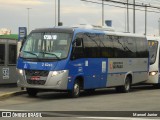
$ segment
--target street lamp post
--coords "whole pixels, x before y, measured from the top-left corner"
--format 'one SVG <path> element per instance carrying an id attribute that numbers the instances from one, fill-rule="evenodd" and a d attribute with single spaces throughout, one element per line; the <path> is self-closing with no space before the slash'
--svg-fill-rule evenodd
<path id="1" fill-rule="evenodd" d="M 30 29 L 30 23 L 29 12 L 31 8 L 27 8 L 28 14 L 28 31 L 27 31 L 29 35 Z"/>
<path id="2" fill-rule="evenodd" d="M 133 0 L 133 33 L 137 32 L 135 30 L 135 0 Z"/>
<path id="3" fill-rule="evenodd" d="M 145 36 L 147 33 L 147 5 L 145 5 Z"/>
<path id="4" fill-rule="evenodd" d="M 127 1 L 127 32 L 129 32 L 129 9 L 128 0 Z"/>

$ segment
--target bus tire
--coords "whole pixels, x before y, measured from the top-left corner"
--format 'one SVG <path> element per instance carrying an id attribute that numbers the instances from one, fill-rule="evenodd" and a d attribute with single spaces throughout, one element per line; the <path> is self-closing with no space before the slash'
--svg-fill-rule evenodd
<path id="1" fill-rule="evenodd" d="M 77 79 L 74 84 L 73 88 L 70 92 L 70 96 L 73 98 L 75 98 L 79 97 L 80 93 L 80 84 Z"/>
<path id="2" fill-rule="evenodd" d="M 122 86 L 118 86 L 116 87 L 116 91 L 122 93 L 128 93 L 130 91 L 131 87 L 131 79 L 128 77 L 126 77 L 125 82 L 126 83 Z"/>
<path id="3" fill-rule="evenodd" d="M 160 89 L 160 83 L 155 84 L 153 85 L 155 89 Z"/>
<path id="4" fill-rule="evenodd" d="M 28 88 L 26 88 L 27 92 L 30 97 L 36 97 L 36 96 L 38 92 L 36 89 Z"/>

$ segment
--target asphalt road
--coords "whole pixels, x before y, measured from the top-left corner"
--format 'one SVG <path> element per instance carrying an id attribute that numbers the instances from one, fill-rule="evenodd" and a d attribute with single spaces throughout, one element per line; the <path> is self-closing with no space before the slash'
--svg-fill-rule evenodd
<path id="1" fill-rule="evenodd" d="M 133 87 L 132 91 L 129 93 L 116 93 L 116 91 L 115 90 L 110 88 L 101 90 L 97 90 L 94 94 L 89 94 L 85 92 L 82 92 L 79 98 L 73 99 L 68 97 L 68 94 L 64 93 L 46 92 L 48 93 L 38 93 L 38 96 L 34 98 L 29 97 L 27 94 L 22 95 L 3 100 L 0 101 L 0 111 L 43 111 L 43 114 L 49 117 L 50 118 L 45 118 L 45 119 L 66 120 L 73 120 L 77 119 L 84 120 L 106 119 L 110 120 L 114 119 L 115 120 L 131 120 L 138 119 L 140 120 L 153 119 L 152 117 L 142 118 L 144 117 L 138 118 L 140 117 L 133 118 L 119 117 L 115 116 L 122 113 L 120 112 L 116 112 L 110 113 L 114 116 L 103 116 L 103 114 L 107 114 L 104 112 L 113 111 L 124 111 L 122 114 L 128 111 L 139 111 L 143 113 L 145 113 L 142 111 L 152 111 L 148 113 L 150 113 L 153 111 L 160 111 L 160 89 L 155 89 L 151 86 L 143 86 L 139 87 Z M 95 116 L 99 116 L 95 113 L 98 113 L 102 115 L 101 118 Z M 104 111 L 102 112 L 89 112 L 91 111 Z M 54 112 L 52 111 L 62 111 L 64 112 Z M 63 111 L 69 111 L 69 113 L 66 113 Z M 90 115 L 84 116 L 84 113 Z M 154 117 L 155 119 L 159 119 L 160 118 Z M 80 111 L 87 111 L 85 112 L 78 112 Z M 50 111 L 51 112 L 46 112 L 46 111 Z M 24 119 L 28 119 L 30 118 L 26 118 Z M 57 117 L 52 117 L 55 116 Z"/>

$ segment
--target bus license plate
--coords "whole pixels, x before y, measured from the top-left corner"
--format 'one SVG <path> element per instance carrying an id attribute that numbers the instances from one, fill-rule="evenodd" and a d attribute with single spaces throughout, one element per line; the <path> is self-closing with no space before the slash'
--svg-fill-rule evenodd
<path id="1" fill-rule="evenodd" d="M 31 80 L 40 80 L 40 76 L 33 76 L 32 75 Z"/>

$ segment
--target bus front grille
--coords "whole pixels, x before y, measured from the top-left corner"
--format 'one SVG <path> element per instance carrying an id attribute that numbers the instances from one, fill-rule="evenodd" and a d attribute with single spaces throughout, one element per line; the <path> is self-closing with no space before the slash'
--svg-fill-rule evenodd
<path id="1" fill-rule="evenodd" d="M 49 73 L 49 71 L 41 70 L 25 70 L 26 77 L 27 76 L 40 76 L 47 77 Z"/>
<path id="2" fill-rule="evenodd" d="M 38 85 L 44 85 L 46 81 L 47 80 L 33 80 L 27 79 L 27 83 L 29 84 Z"/>

